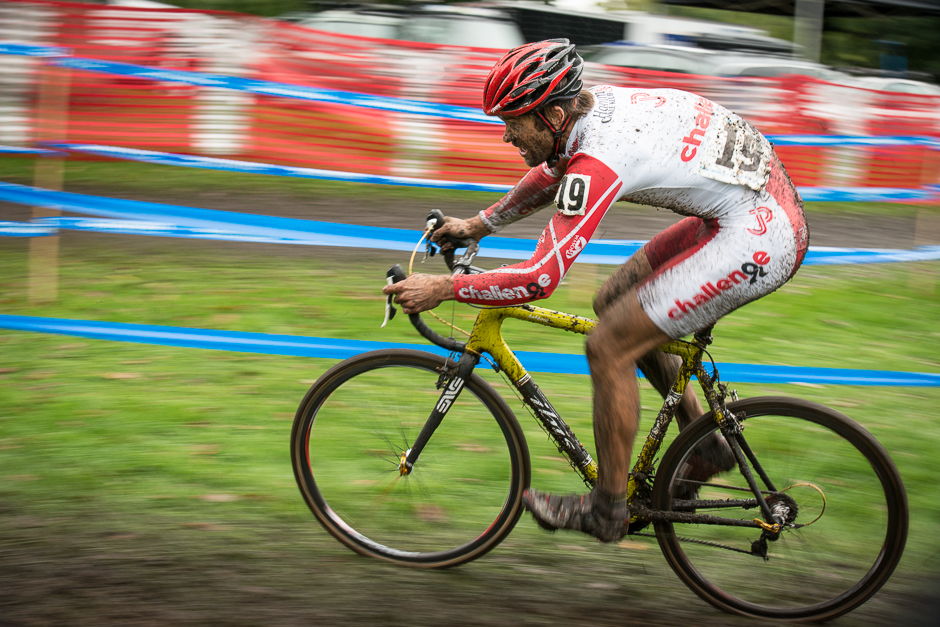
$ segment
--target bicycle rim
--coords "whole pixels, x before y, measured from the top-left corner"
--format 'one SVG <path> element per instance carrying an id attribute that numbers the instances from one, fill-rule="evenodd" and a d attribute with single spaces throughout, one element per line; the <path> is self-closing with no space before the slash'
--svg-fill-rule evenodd
<path id="1" fill-rule="evenodd" d="M 900 477 L 886 452 L 866 431 L 845 416 L 814 403 L 787 398 L 756 398 L 729 404 L 729 409 L 743 418 L 744 436 L 780 496 L 764 495 L 772 502 L 792 498 L 798 509 L 793 523 L 802 527 L 783 530 L 775 541 L 767 541 L 767 558 L 732 551 L 728 547 L 749 551 L 761 535 L 761 529 L 703 524 L 657 523 L 657 535 L 665 556 L 679 577 L 702 598 L 725 611 L 745 615 L 794 620 L 828 620 L 849 611 L 869 599 L 888 579 L 900 559 L 906 538 L 908 519 L 906 497 Z M 683 431 L 665 455 L 655 482 L 653 504 L 656 509 L 673 510 L 674 498 L 685 497 L 691 485 L 684 480 L 692 475 L 690 459 L 697 445 L 718 429 L 709 413 Z M 738 468 L 708 478 L 708 485 L 698 487 L 698 500 L 754 499 L 749 492 L 732 489 L 748 487 Z M 697 507 L 694 513 L 748 520 L 763 518 L 758 507 Z"/>
<path id="2" fill-rule="evenodd" d="M 338 539 L 358 553 L 415 566 L 446 568 L 475 558 L 494 547 L 508 534 L 522 513 L 521 494 L 529 482 L 529 457 L 520 428 L 503 400 L 477 375 L 473 375 L 421 454 L 410 475 L 400 476 L 399 465 L 402 454 L 411 447 L 441 393 L 436 386 L 444 359 L 427 353 L 394 350 L 378 351 L 347 360 L 324 375 L 309 392 L 296 415 L 292 444 L 295 474 L 304 497 L 319 521 Z"/>

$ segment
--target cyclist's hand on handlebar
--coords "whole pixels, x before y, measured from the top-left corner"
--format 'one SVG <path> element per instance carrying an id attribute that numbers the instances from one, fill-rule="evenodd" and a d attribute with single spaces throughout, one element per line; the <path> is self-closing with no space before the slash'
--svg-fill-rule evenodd
<path id="1" fill-rule="evenodd" d="M 399 282 L 387 285 L 383 289 L 383 293 L 387 295 L 394 294 L 396 303 L 402 306 L 403 311 L 407 314 L 418 313 L 435 308 L 443 301 L 454 299 L 453 277 L 446 275 L 433 275 L 416 273 Z"/>
<path id="2" fill-rule="evenodd" d="M 442 251 L 450 250 L 454 247 L 451 242 L 446 239 L 446 236 L 456 239 L 471 239 L 478 241 L 485 236 L 490 234 L 489 230 L 484 224 L 478 215 L 466 220 L 451 217 L 444 217 L 444 225 L 435 230 L 430 237 L 431 241 L 439 245 Z"/>

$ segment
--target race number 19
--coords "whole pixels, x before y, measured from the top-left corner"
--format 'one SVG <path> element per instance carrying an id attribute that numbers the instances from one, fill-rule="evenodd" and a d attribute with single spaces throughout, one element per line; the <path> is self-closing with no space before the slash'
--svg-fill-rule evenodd
<path id="1" fill-rule="evenodd" d="M 555 200 L 556 205 L 559 211 L 566 215 L 572 216 L 585 214 L 585 207 L 588 201 L 591 176 L 580 174 L 567 174 L 562 179 Z"/>

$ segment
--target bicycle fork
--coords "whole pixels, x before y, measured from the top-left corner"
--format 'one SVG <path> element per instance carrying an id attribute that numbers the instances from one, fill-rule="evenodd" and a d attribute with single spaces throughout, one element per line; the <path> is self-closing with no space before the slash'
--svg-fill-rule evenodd
<path id="1" fill-rule="evenodd" d="M 424 426 L 412 446 L 400 454 L 399 469 L 400 476 L 405 476 L 410 474 L 422 451 L 463 389 L 467 380 L 472 374 L 480 359 L 479 355 L 467 351 L 462 354 L 457 364 L 455 373 L 445 384 L 438 400 L 431 412 Z"/>

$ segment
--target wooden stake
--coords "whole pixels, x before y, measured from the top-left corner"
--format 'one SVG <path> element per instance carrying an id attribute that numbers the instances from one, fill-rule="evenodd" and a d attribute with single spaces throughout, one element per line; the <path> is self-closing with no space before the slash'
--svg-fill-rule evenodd
<path id="1" fill-rule="evenodd" d="M 934 206 L 919 206 L 916 218 L 914 238 L 914 246 L 940 245 L 940 211 Z M 935 292 L 937 284 L 938 262 L 927 262 L 915 264 L 909 278 L 910 287 L 921 294 L 929 295 Z"/>
<path id="2" fill-rule="evenodd" d="M 69 71 L 45 61 L 39 72 L 40 81 L 37 107 L 35 113 L 36 127 L 35 136 L 39 142 L 67 140 L 67 118 L 69 95 Z M 28 265 L 28 300 L 32 303 L 56 301 L 58 288 L 59 235 L 30 238 Z M 40 157 L 35 161 L 34 184 L 37 188 L 62 191 L 64 176 L 64 161 L 62 157 Z M 32 218 L 54 217 L 60 215 L 61 211 L 40 207 L 32 207 Z"/>

